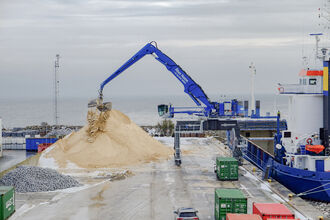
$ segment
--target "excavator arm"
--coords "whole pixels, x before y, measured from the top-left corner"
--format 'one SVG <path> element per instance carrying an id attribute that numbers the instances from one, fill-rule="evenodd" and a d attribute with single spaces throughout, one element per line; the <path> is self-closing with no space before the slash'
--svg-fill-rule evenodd
<path id="1" fill-rule="evenodd" d="M 184 87 L 184 92 L 188 94 L 191 99 L 195 102 L 197 106 L 205 105 L 204 110 L 204 115 L 207 116 L 212 112 L 216 111 L 215 105 L 210 101 L 208 97 L 203 90 L 185 71 L 170 58 L 160 50 L 157 48 L 157 44 L 153 45 L 153 42 L 147 44 L 139 51 L 118 69 L 105 80 L 101 83 L 99 91 L 99 98 L 96 104 L 100 110 L 105 110 L 108 108 L 103 105 L 103 92 L 104 86 L 123 72 L 146 55 L 149 54 L 153 55 L 157 61 L 158 60 L 161 63 L 182 83 Z"/>

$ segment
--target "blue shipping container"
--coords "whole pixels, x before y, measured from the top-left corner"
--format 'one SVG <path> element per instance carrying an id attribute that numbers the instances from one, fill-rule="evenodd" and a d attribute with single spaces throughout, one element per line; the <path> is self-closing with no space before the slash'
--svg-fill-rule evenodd
<path id="1" fill-rule="evenodd" d="M 38 146 L 39 144 L 48 143 L 55 143 L 57 140 L 57 138 L 26 138 L 26 151 L 38 151 Z"/>

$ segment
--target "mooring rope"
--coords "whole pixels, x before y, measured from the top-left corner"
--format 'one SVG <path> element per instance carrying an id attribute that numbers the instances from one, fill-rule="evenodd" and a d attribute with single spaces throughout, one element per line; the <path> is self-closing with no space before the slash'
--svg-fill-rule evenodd
<path id="1" fill-rule="evenodd" d="M 330 182 L 327 183 L 314 188 L 308 190 L 300 193 L 295 195 L 298 196 L 306 195 L 319 192 L 330 190 L 330 188 L 317 191 L 312 191 L 321 187 L 323 187 L 330 184 Z"/>

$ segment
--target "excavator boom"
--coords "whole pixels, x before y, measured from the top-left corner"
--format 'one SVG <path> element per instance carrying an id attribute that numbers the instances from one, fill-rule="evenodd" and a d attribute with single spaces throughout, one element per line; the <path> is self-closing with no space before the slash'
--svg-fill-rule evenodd
<path id="1" fill-rule="evenodd" d="M 152 42 L 147 44 L 139 51 L 105 80 L 101 83 L 99 91 L 99 95 L 98 99 L 88 104 L 92 107 L 96 106 L 99 110 L 104 111 L 109 110 L 109 106 L 105 106 L 105 103 L 103 103 L 103 92 L 104 86 L 123 72 L 146 55 L 149 54 L 153 55 L 157 61 L 158 60 L 161 63 L 182 83 L 184 87 L 184 92 L 188 94 L 191 99 L 195 102 L 198 107 L 204 104 L 203 114 L 208 117 L 211 113 L 216 111 L 215 105 L 210 101 L 208 97 L 203 90 L 185 71 L 170 58 L 160 50 L 158 48 L 156 42 Z"/>

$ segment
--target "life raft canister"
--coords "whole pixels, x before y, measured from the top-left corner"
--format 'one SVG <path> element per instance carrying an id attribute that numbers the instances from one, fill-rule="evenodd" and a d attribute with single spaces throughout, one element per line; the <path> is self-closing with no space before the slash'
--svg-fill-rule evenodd
<path id="1" fill-rule="evenodd" d="M 322 152 L 325 148 L 323 145 L 306 145 L 305 148 L 307 151 L 313 152 L 318 154 Z"/>

